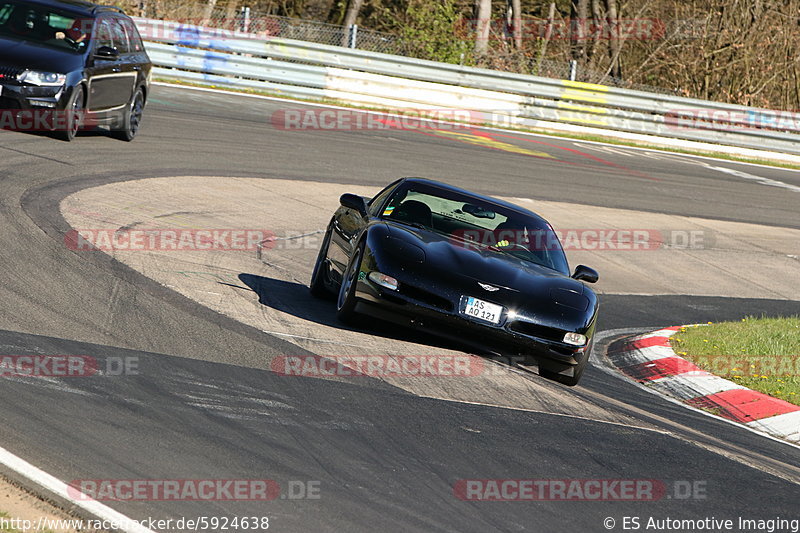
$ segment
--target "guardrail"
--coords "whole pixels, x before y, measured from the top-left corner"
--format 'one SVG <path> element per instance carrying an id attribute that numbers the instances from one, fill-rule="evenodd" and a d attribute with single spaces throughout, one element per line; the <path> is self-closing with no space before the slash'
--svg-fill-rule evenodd
<path id="1" fill-rule="evenodd" d="M 292 97 L 341 100 L 352 103 L 395 109 L 452 109 L 469 111 L 476 122 L 505 126 L 551 127 L 560 123 L 748 148 L 800 154 L 800 113 L 784 112 L 576 82 L 474 68 L 308 42 L 291 40 L 169 22 L 136 18 L 136 23 L 146 43 L 147 51 L 154 63 L 154 76 L 164 79 L 208 84 L 224 87 L 262 90 Z"/>

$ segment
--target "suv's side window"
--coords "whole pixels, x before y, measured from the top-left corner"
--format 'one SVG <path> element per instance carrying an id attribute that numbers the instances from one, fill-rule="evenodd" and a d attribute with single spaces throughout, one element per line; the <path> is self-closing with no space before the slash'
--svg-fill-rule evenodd
<path id="1" fill-rule="evenodd" d="M 113 47 L 114 45 L 112 38 L 111 33 L 109 22 L 107 19 L 104 19 L 99 21 L 97 25 L 97 29 L 96 50 L 103 46 Z"/>
<path id="2" fill-rule="evenodd" d="M 126 54 L 130 52 L 130 48 L 127 35 L 121 24 L 121 20 L 114 18 L 109 21 L 110 23 L 112 37 L 114 44 L 114 46 L 120 54 Z"/>
<path id="3" fill-rule="evenodd" d="M 130 52 L 141 52 L 144 48 L 142 41 L 138 32 L 131 21 L 127 19 L 118 19 L 124 29 L 128 37 L 130 46 Z"/>

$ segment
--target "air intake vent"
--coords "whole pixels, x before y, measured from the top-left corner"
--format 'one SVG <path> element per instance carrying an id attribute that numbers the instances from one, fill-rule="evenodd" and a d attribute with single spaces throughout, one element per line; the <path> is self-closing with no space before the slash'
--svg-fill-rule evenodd
<path id="1" fill-rule="evenodd" d="M 0 76 L 8 78 L 15 78 L 23 72 L 25 70 L 17 67 L 13 67 L 0 65 Z"/>
<path id="2" fill-rule="evenodd" d="M 511 330 L 522 334 L 553 341 L 563 341 L 565 331 L 558 329 L 522 321 L 514 321 L 508 325 Z"/>

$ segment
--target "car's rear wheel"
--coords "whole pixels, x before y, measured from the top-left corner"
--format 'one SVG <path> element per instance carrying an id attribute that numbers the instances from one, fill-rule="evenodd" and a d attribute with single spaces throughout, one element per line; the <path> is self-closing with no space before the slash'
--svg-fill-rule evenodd
<path id="1" fill-rule="evenodd" d="M 82 86 L 78 85 L 73 91 L 71 96 L 65 108 L 65 114 L 64 129 L 59 132 L 61 139 L 70 143 L 76 136 L 81 126 L 83 117 L 84 105 L 84 91 Z"/>
<path id="2" fill-rule="evenodd" d="M 568 386 L 575 386 L 579 383 L 583 373 L 588 363 L 592 348 L 592 342 L 587 347 L 582 357 L 573 368 L 571 376 L 561 374 L 540 366 L 539 371 L 540 376 Z"/>
<path id="3" fill-rule="evenodd" d="M 126 107 L 123 116 L 121 129 L 116 132 L 118 137 L 123 140 L 130 142 L 135 138 L 139 130 L 143 114 L 145 103 L 144 91 L 140 88 L 138 88 L 132 99 Z"/>
<path id="4" fill-rule="evenodd" d="M 330 267 L 327 258 L 327 253 L 329 248 L 331 237 L 331 228 L 329 224 L 327 229 L 320 249 L 316 261 L 312 275 L 310 285 L 310 291 L 313 296 L 319 298 L 330 298 L 333 294 L 328 286 Z"/>
<path id="5" fill-rule="evenodd" d="M 355 250 L 345 271 L 340 288 L 337 300 L 337 316 L 340 321 L 347 323 L 354 323 L 357 316 L 355 311 L 356 301 L 355 293 L 360 273 L 361 262 L 364 250 L 364 242 L 362 241 Z"/>

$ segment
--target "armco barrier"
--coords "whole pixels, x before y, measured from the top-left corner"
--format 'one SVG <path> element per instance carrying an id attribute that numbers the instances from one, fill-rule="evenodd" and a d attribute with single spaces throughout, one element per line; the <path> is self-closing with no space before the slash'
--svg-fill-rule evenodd
<path id="1" fill-rule="evenodd" d="M 164 79 L 211 84 L 222 87 L 256 89 L 302 98 L 335 99 L 358 104 L 401 109 L 448 108 L 478 112 L 483 122 L 497 125 L 541 127 L 549 123 L 560 123 L 749 148 L 800 154 L 800 114 L 782 112 L 577 82 L 488 70 L 295 40 L 260 38 L 256 35 L 147 19 L 135 19 L 155 67 L 154 76 Z"/>

